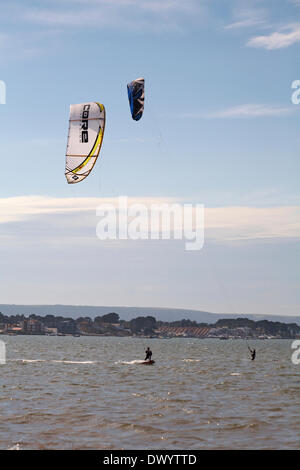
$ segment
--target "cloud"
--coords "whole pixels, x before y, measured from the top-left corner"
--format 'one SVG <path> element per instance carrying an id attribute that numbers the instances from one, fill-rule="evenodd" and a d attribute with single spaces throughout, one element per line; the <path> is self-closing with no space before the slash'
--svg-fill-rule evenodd
<path id="1" fill-rule="evenodd" d="M 0 224 L 15 222 L 20 222 L 41 216 L 48 215 L 57 215 L 68 214 L 79 215 L 85 212 L 89 212 L 95 216 L 96 208 L 101 204 L 117 204 L 117 198 L 94 198 L 90 197 L 80 198 L 53 198 L 45 196 L 17 196 L 19 197 L 0 198 Z M 129 198 L 130 204 L 140 203 L 147 204 L 151 201 L 154 203 L 171 203 L 172 198 Z"/>
<path id="2" fill-rule="evenodd" d="M 236 20 L 232 23 L 226 26 L 225 25 L 225 29 L 236 29 L 254 27 L 264 27 L 268 26 L 266 21 L 267 13 L 265 9 L 259 8 L 247 8 L 238 6 L 234 11 L 233 15 Z"/>
<path id="3" fill-rule="evenodd" d="M 51 45 L 57 52 L 57 40 L 60 33 L 56 28 L 56 31 L 48 29 L 49 30 L 25 32 L 20 33 L 16 32 L 12 33 L 0 33 L 0 42 L 1 62 L 4 60 L 18 59 L 25 60 L 35 58 L 43 54 L 45 44 Z"/>
<path id="4" fill-rule="evenodd" d="M 41 24 L 78 28 L 87 26 L 96 28 L 113 27 L 135 30 L 156 30 L 173 29 L 177 30 L 185 17 L 193 18 L 196 14 L 198 18 L 202 10 L 202 2 L 194 0 L 186 0 L 182 2 L 178 0 L 92 0 L 88 2 L 84 0 L 65 0 L 54 4 L 51 2 L 46 2 L 46 8 L 31 8 L 24 12 L 23 18 L 28 21 Z"/>
<path id="5" fill-rule="evenodd" d="M 100 219 L 96 214 L 96 208 L 100 205 L 109 204 L 118 209 L 118 198 L 55 198 L 39 196 L 25 196 L 0 199 L 0 210 L 1 238 L 7 240 L 8 233 L 11 237 L 11 242 L 18 237 L 34 243 L 54 243 L 65 242 L 74 244 L 79 243 L 88 245 L 92 239 L 96 242 L 96 225 Z M 232 207 L 205 208 L 204 214 L 205 224 L 205 240 L 210 239 L 222 242 L 237 240 L 243 241 L 250 240 L 289 239 L 300 238 L 300 206 L 272 207 Z M 148 215 L 143 216 L 147 221 L 153 204 L 176 204 L 183 205 L 183 201 L 173 198 L 150 198 L 137 197 L 128 199 L 128 208 L 134 204 L 142 204 L 149 209 Z M 173 226 L 174 234 L 179 228 L 175 222 Z M 195 215 L 195 204 L 193 210 Z"/>
<path id="6" fill-rule="evenodd" d="M 214 118 L 228 118 L 251 117 L 256 117 L 277 116 L 275 117 L 285 116 L 293 111 L 291 108 L 286 108 L 270 106 L 262 104 L 245 104 L 223 110 L 215 112 L 207 117 Z"/>
<path id="7" fill-rule="evenodd" d="M 256 26 L 260 26 L 265 25 L 265 21 L 261 19 L 261 20 L 254 18 L 247 18 L 249 19 L 244 19 L 225 26 L 225 29 L 232 29 L 247 28 Z"/>
<path id="8" fill-rule="evenodd" d="M 300 42 L 300 25 L 298 22 L 297 24 L 287 25 L 282 30 L 278 32 L 274 32 L 269 35 L 257 36 L 249 40 L 247 44 L 248 47 L 262 48 L 268 50 L 274 50 L 279 49 L 286 48 Z"/>
<path id="9" fill-rule="evenodd" d="M 234 106 L 226 109 L 218 110 L 213 112 L 201 113 L 202 114 L 197 113 L 181 114 L 180 117 L 183 118 L 190 118 L 213 119 L 245 118 L 273 117 L 284 117 L 295 112 L 295 109 L 290 107 L 281 107 L 262 104 L 244 104 L 242 105 Z"/>
<path id="10" fill-rule="evenodd" d="M 287 239 L 300 237 L 300 206 L 288 206 L 286 207 L 258 208 L 248 207 L 209 208 L 205 210 L 206 228 L 206 236 L 218 240 L 251 240 L 274 239 Z"/>

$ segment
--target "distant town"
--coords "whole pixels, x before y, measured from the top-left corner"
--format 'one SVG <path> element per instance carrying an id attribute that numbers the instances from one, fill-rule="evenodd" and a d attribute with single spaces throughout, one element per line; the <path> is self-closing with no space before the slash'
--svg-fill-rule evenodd
<path id="1" fill-rule="evenodd" d="M 93 318 L 88 317 L 80 317 L 76 319 L 52 315 L 43 316 L 32 314 L 27 317 L 23 315 L 14 315 L 6 316 L 0 312 L 0 334 L 7 335 L 36 335 L 59 336 L 108 336 L 162 338 L 191 338 L 248 339 L 291 339 L 300 338 L 300 326 L 295 323 L 284 323 L 265 320 L 255 321 L 247 318 L 225 319 L 220 319 L 213 324 L 199 323 L 187 319 L 171 322 L 158 321 L 154 316 L 140 316 L 129 321 L 121 320 L 117 313 L 113 312 Z"/>

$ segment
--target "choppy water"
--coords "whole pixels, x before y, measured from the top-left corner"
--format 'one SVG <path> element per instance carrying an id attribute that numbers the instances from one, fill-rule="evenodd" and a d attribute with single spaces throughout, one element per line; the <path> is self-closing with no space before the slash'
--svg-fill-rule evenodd
<path id="1" fill-rule="evenodd" d="M 300 442 L 300 366 L 291 363 L 291 341 L 285 340 L 252 341 L 251 345 L 257 348 L 257 359 L 251 362 L 245 341 L 239 340 L 202 340 L 192 339 L 146 340 L 129 338 L 14 336 L 1 336 L 7 347 L 7 363 L 0 366 L 0 449 L 43 449 L 281 449 L 298 449 Z M 143 358 L 144 348 L 149 345 L 154 352 L 155 366 L 142 366 L 136 362 Z"/>

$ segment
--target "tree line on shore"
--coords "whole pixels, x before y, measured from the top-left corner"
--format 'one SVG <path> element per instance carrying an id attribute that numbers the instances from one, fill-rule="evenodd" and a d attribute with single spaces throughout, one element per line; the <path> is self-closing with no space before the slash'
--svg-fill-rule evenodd
<path id="1" fill-rule="evenodd" d="M 56 329 L 58 333 L 65 334 L 114 334 L 122 336 L 131 335 L 155 335 L 160 327 L 179 328 L 207 327 L 216 329 L 221 328 L 235 329 L 236 328 L 247 328 L 251 331 L 257 334 L 263 334 L 288 338 L 293 338 L 300 334 L 300 326 L 295 323 L 285 323 L 266 320 L 253 321 L 245 317 L 233 319 L 226 318 L 220 319 L 213 324 L 201 323 L 187 319 L 170 322 L 158 321 L 154 316 L 141 316 L 127 321 L 121 319 L 117 313 L 113 312 L 93 318 L 89 317 L 80 317 L 76 319 L 68 317 L 49 315 L 44 316 L 40 315 L 32 314 L 27 317 L 23 315 L 12 315 L 8 316 L 0 313 L 0 329 L 4 327 L 20 327 L 20 334 L 41 334 L 46 332 L 47 330 Z"/>

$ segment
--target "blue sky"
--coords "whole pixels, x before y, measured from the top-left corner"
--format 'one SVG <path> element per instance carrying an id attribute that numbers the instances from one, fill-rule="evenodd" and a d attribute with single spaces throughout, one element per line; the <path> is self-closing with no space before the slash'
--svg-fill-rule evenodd
<path id="1" fill-rule="evenodd" d="M 299 206 L 299 129 L 300 107 L 291 103 L 292 82 L 300 78 L 300 2 L 296 0 L 163 0 L 45 0 L 41 1 L 10 1 L 1 6 L 0 33 L 0 80 L 5 81 L 7 89 L 6 105 L 0 105 L 2 174 L 0 192 L 0 213 L 2 274 L 0 293 L 1 303 L 49 303 L 177 307 L 233 313 L 299 314 L 300 299 L 298 262 L 300 229 Z M 200 253 L 187 253 L 179 241 L 100 242 L 96 237 L 96 205 L 104 198 L 115 198 L 121 195 L 204 204 L 207 209 L 205 243 Z M 64 175 L 69 104 L 96 100 L 104 103 L 108 115 L 101 155 L 92 174 L 80 184 L 68 187 Z M 144 117 L 137 123 L 130 118 L 126 87 L 128 81 L 141 76 L 145 77 L 146 95 Z"/>

